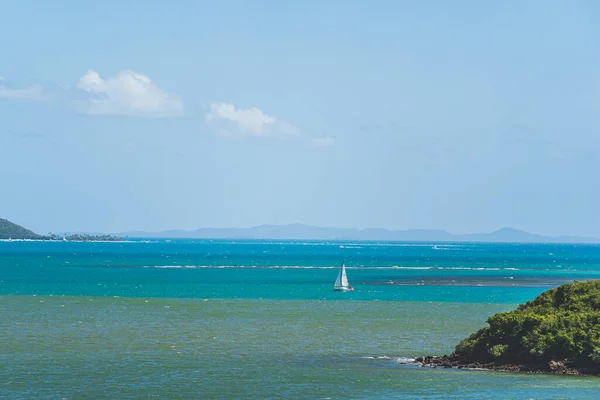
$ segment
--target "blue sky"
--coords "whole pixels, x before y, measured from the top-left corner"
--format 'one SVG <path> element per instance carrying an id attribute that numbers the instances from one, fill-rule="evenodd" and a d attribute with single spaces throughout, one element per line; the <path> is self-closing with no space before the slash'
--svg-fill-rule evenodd
<path id="1" fill-rule="evenodd" d="M 50 231 L 109 231 L 183 229 L 301 223 L 338 227 L 439 228 L 458 233 L 485 231 L 511 226 L 543 234 L 600 235 L 599 199 L 600 141 L 600 7 L 594 1 L 297 1 L 179 1 L 170 5 L 162 1 L 70 1 L 52 2 L 0 0 L 3 19 L 0 28 L 0 215 L 43 233 Z"/>

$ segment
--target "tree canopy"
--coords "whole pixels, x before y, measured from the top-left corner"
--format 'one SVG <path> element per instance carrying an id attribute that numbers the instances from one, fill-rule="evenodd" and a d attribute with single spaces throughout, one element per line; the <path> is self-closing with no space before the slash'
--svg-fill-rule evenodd
<path id="1" fill-rule="evenodd" d="M 563 285 L 540 294 L 535 300 L 520 305 L 515 311 L 498 313 L 486 320 L 489 326 L 481 329 L 459 343 L 456 347 L 454 355 L 464 359 L 485 363 L 504 364 L 543 365 L 553 361 L 559 361 L 572 368 L 600 369 L 600 281 L 589 281 Z"/>
<path id="2" fill-rule="evenodd" d="M 38 239 L 43 237 L 21 226 L 13 223 L 5 219 L 0 218 L 0 239 Z"/>
<path id="3" fill-rule="evenodd" d="M 103 234 L 99 235 L 79 234 L 73 234 L 65 236 L 61 236 L 53 234 L 46 236 L 39 235 L 19 225 L 13 223 L 5 219 L 0 219 L 0 240 L 5 239 L 24 239 L 47 240 L 60 241 L 64 240 L 69 241 L 118 241 L 123 240 L 120 238 Z"/>

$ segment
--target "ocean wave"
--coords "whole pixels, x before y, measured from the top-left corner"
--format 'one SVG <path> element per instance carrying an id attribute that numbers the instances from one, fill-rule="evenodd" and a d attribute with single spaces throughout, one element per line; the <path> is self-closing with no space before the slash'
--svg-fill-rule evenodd
<path id="1" fill-rule="evenodd" d="M 406 364 L 413 363 L 415 360 L 415 358 L 405 357 L 395 357 L 393 358 L 394 362 L 396 362 L 402 364 Z"/>
<path id="2" fill-rule="evenodd" d="M 397 363 L 402 364 L 409 364 L 414 362 L 416 358 L 405 357 L 389 356 L 386 355 L 382 356 L 366 356 L 361 358 L 368 359 L 389 360 L 391 360 Z"/>
<path id="3" fill-rule="evenodd" d="M 443 245 L 437 244 L 439 245 L 434 245 L 432 246 L 432 250 L 444 251 L 459 250 L 465 246 L 461 245 Z"/>
<path id="4" fill-rule="evenodd" d="M 261 265 L 145 265 L 140 268 L 178 269 L 339 269 L 339 266 L 305 266 L 283 265 L 275 265 L 271 266 Z M 449 270 L 480 271 L 516 271 L 520 269 L 516 268 L 481 267 L 448 267 L 426 266 L 355 266 L 349 267 L 345 267 L 350 270 L 434 270 L 438 271 Z"/>
<path id="5" fill-rule="evenodd" d="M 370 246 L 395 247 L 427 247 L 432 248 L 437 247 L 438 250 L 443 249 L 458 248 L 467 247 L 467 245 L 461 244 L 456 244 L 422 243 L 391 243 L 379 242 L 377 243 L 362 243 L 359 245 Z"/>
<path id="6" fill-rule="evenodd" d="M 357 268 L 360 269 L 391 269 L 414 270 L 453 270 L 476 271 L 518 271 L 518 268 L 511 268 L 489 267 L 448 267 L 428 266 L 424 267 L 414 266 L 395 266 L 391 267 L 371 267 Z"/>
<path id="7" fill-rule="evenodd" d="M 276 245 L 299 246 L 336 246 L 340 248 L 354 248 L 358 249 L 368 247 L 427 247 L 431 248 L 436 247 L 440 250 L 468 247 L 468 244 L 442 244 L 434 242 L 406 243 L 380 241 L 339 241 L 335 240 L 309 241 L 276 241 L 260 239 L 261 240 L 237 241 L 229 241 L 229 239 L 222 239 L 231 244 L 235 244 L 254 245 L 258 246 L 265 245 Z"/>
<path id="8" fill-rule="evenodd" d="M 365 356 L 361 358 L 368 359 L 388 359 L 390 360 L 394 358 L 390 356 Z"/>
<path id="9" fill-rule="evenodd" d="M 142 266 L 142 268 L 149 268 L 172 269 L 339 269 L 339 266 L 272 266 L 250 265 L 157 265 L 155 266 Z"/>

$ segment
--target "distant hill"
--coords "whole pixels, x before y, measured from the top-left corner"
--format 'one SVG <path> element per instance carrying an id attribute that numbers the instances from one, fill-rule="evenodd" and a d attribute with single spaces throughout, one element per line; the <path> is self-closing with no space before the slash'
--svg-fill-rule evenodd
<path id="1" fill-rule="evenodd" d="M 290 240 L 336 240 L 401 241 L 413 242 L 417 241 L 442 242 L 503 242 L 526 243 L 600 243 L 600 239 L 591 237 L 561 236 L 551 237 L 534 234 L 512 228 L 503 228 L 490 233 L 485 233 L 458 235 L 442 230 L 393 230 L 373 228 L 361 229 L 320 227 L 301 224 L 292 224 L 288 225 L 262 225 L 250 228 L 204 228 L 190 231 L 178 230 L 173 230 L 158 232 L 143 232 L 139 231 L 122 233 L 112 236 L 96 233 L 92 235 L 81 233 L 65 235 L 67 240 L 85 241 L 110 240 L 117 240 L 121 237 L 152 238 L 187 238 L 210 239 L 261 239 Z M 0 219 L 0 239 L 31 239 L 54 240 L 62 239 L 63 235 L 42 236 L 5 219 Z"/>
<path id="2" fill-rule="evenodd" d="M 505 228 L 489 233 L 458 235 L 441 230 L 392 230 L 371 228 L 362 230 L 356 229 L 320 227 L 300 224 L 292 224 L 288 225 L 262 225 L 251 228 L 204 228 L 190 231 L 178 230 L 172 230 L 160 232 L 130 232 L 117 234 L 122 236 L 145 238 L 192 238 L 215 239 L 275 239 L 306 240 L 368 240 L 391 241 L 421 241 L 444 242 L 506 242 L 529 243 L 599 243 L 600 239 L 589 237 L 563 236 L 553 237 L 543 236 L 512 228 Z"/>
<path id="3" fill-rule="evenodd" d="M 110 235 L 102 234 L 93 235 L 80 233 L 78 234 L 60 235 L 52 234 L 45 236 L 37 234 L 21 226 L 4 219 L 0 219 L 0 240 L 12 239 L 17 240 L 29 239 L 34 240 L 59 241 L 78 241 L 76 242 L 85 241 L 87 242 L 92 241 L 119 241 L 123 239 L 116 237 Z"/>
<path id="4" fill-rule="evenodd" d="M 19 225 L 13 223 L 5 219 L 0 219 L 0 239 L 38 239 L 43 237 Z"/>

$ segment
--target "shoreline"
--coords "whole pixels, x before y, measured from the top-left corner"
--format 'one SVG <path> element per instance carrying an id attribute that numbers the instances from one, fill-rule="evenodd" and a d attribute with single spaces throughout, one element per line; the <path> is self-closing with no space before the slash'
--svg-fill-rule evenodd
<path id="1" fill-rule="evenodd" d="M 0 239 L 0 242 L 8 242 L 6 243 L 15 242 L 48 242 L 57 243 L 61 242 L 70 243 L 83 243 L 87 242 L 110 243 L 132 243 L 138 241 L 128 240 L 72 240 L 66 239 L 68 240 L 56 239 Z"/>
<path id="2" fill-rule="evenodd" d="M 502 364 L 498 365 L 492 362 L 488 363 L 462 359 L 462 358 L 452 355 L 445 355 L 443 356 L 432 356 L 418 357 L 411 361 L 404 363 L 430 368 L 446 368 L 487 371 L 500 372 L 527 373 L 561 375 L 584 376 L 593 376 L 600 377 L 600 369 L 567 367 L 563 361 L 551 361 L 545 365 Z"/>

